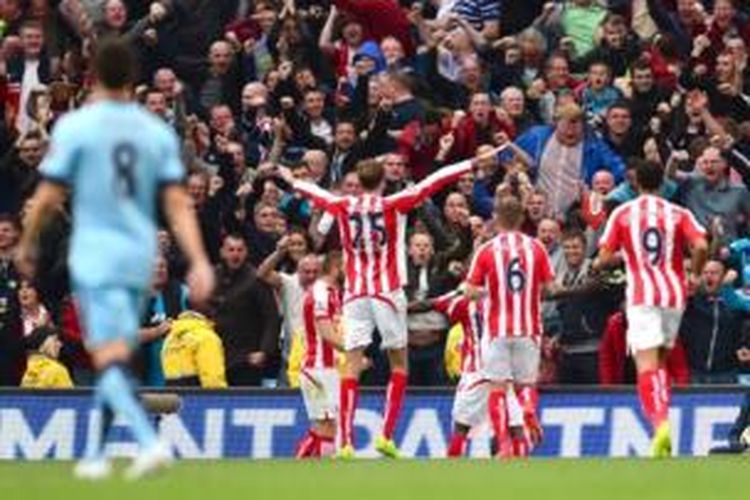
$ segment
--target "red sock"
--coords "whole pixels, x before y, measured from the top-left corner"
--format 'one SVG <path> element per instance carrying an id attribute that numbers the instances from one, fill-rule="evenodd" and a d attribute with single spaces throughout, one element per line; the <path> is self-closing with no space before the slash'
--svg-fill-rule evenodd
<path id="1" fill-rule="evenodd" d="M 319 438 L 319 457 L 330 457 L 334 455 L 335 451 L 335 441 L 333 437 L 321 436 Z"/>
<path id="2" fill-rule="evenodd" d="M 539 444 L 543 437 L 543 431 L 538 419 L 537 414 L 539 400 L 539 396 L 536 387 L 530 386 L 525 386 L 521 387 L 517 387 L 516 392 L 520 404 L 523 410 L 525 430 L 528 435 L 528 441 L 533 445 Z"/>
<path id="3" fill-rule="evenodd" d="M 669 409 L 671 402 L 671 380 L 665 368 L 660 368 L 657 372 L 659 377 L 660 385 L 661 390 L 660 391 L 662 405 L 665 411 L 664 420 L 667 420 L 669 417 Z"/>
<path id="4" fill-rule="evenodd" d="M 530 386 L 522 386 L 516 392 L 517 396 L 525 414 L 531 414 L 536 416 L 539 400 L 539 396 L 536 387 Z"/>
<path id="5" fill-rule="evenodd" d="M 638 376 L 638 392 L 643 411 L 646 417 L 655 429 L 665 421 L 668 417 L 668 408 L 669 400 L 668 389 L 669 383 L 666 379 L 666 373 L 660 376 L 660 370 L 654 370 L 641 373 Z"/>
<path id="6" fill-rule="evenodd" d="M 508 444 L 509 426 L 506 397 L 504 391 L 495 390 L 490 393 L 488 401 L 488 406 L 490 422 L 492 427 L 497 444 L 498 455 L 504 456 L 508 456 Z"/>
<path id="7" fill-rule="evenodd" d="M 312 430 L 308 430 L 307 432 L 299 442 L 295 454 L 295 459 L 300 459 L 307 458 L 313 456 L 317 448 L 318 444 L 318 437 Z"/>
<path id="8" fill-rule="evenodd" d="M 447 455 L 451 458 L 458 458 L 464 456 L 467 442 L 467 436 L 461 433 L 455 432 L 451 437 Z"/>
<path id="9" fill-rule="evenodd" d="M 529 446 L 527 441 L 525 437 L 513 437 L 512 440 L 513 456 L 518 457 L 527 457 L 529 454 Z"/>
<path id="10" fill-rule="evenodd" d="M 387 439 L 392 439 L 401 409 L 407 383 L 407 376 L 404 372 L 398 371 L 393 371 L 387 388 L 386 403 L 384 413 L 383 436 Z"/>
<path id="11" fill-rule="evenodd" d="M 341 446 L 353 445 L 353 422 L 358 400 L 358 384 L 357 380 L 350 378 L 344 378 L 341 380 L 340 401 L 340 422 Z"/>

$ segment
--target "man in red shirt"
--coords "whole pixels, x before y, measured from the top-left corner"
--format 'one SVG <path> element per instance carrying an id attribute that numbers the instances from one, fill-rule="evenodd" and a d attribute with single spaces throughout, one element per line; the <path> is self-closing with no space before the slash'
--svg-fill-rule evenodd
<path id="1" fill-rule="evenodd" d="M 636 168 L 636 179 L 640 194 L 638 198 L 619 207 L 610 216 L 599 244 L 599 254 L 592 267 L 597 271 L 615 260 L 615 252 L 621 249 L 627 272 L 626 313 L 628 320 L 627 339 L 629 347 L 635 354 L 639 396 L 644 412 L 654 429 L 652 456 L 662 457 L 671 455 L 671 433 L 668 418 L 670 398 L 670 383 L 666 368 L 666 354 L 674 346 L 687 297 L 687 281 L 684 267 L 683 248 L 688 245 L 692 251 L 692 280 L 700 276 L 707 257 L 708 248 L 705 230 L 688 210 L 670 203 L 658 196 L 663 179 L 662 166 L 645 161 Z"/>
<path id="2" fill-rule="evenodd" d="M 540 242 L 519 232 L 525 215 L 521 202 L 513 197 L 505 197 L 496 205 L 496 217 L 500 233 L 476 252 L 468 276 L 467 296 L 475 300 L 484 292 L 484 327 L 481 350 L 483 374 L 490 382 L 488 413 L 497 444 L 499 458 L 512 456 L 507 393 L 516 383 L 528 428 L 540 433 L 535 411 L 537 398 L 535 386 L 540 362 L 540 337 L 542 333 L 541 312 L 542 291 L 554 281 L 554 275 L 548 254 Z"/>
<path id="3" fill-rule="evenodd" d="M 303 301 L 303 315 L 305 346 L 305 356 L 300 374 L 300 386 L 311 427 L 298 445 L 296 458 L 322 457 L 333 455 L 335 448 L 336 424 L 339 402 L 339 375 L 336 367 L 335 350 L 343 350 L 343 339 L 341 333 L 341 283 L 343 279 L 341 256 L 340 252 L 331 252 L 326 255 L 323 265 L 323 275 L 306 291 Z"/>

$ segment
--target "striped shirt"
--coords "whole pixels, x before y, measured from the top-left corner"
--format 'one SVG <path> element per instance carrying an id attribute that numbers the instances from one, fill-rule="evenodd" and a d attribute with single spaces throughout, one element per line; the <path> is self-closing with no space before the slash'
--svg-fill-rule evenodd
<path id="1" fill-rule="evenodd" d="M 367 193 L 357 196 L 337 196 L 309 182 L 300 181 L 294 182 L 294 189 L 312 200 L 314 205 L 332 214 L 337 220 L 343 250 L 345 274 L 345 301 L 364 296 L 377 296 L 402 289 L 407 283 L 406 260 L 406 230 L 408 212 L 435 193 L 457 180 L 472 169 L 472 162 L 468 160 L 441 169 L 414 185 L 387 197 L 371 193 Z"/>
<path id="2" fill-rule="evenodd" d="M 322 337 L 317 330 L 317 320 L 330 320 L 335 325 L 338 321 L 341 314 L 341 306 L 338 292 L 322 280 L 318 280 L 305 294 L 303 304 L 303 311 L 306 351 L 303 366 L 307 368 L 333 368 L 335 364 L 334 347 Z"/>
<path id="3" fill-rule="evenodd" d="M 481 367 L 481 358 L 480 339 L 482 334 L 483 318 L 483 301 L 471 301 L 465 295 L 451 292 L 433 299 L 433 308 L 447 316 L 452 324 L 460 323 L 463 331 L 463 340 L 461 346 L 461 373 L 469 373 L 479 371 Z"/>
<path id="4" fill-rule="evenodd" d="M 476 29 L 480 31 L 485 27 L 485 23 L 495 21 L 499 21 L 501 12 L 502 2 L 499 0 L 457 0 L 453 6 L 452 11 L 468 21 Z"/>
<path id="5" fill-rule="evenodd" d="M 502 337 L 536 337 L 542 334 L 541 305 L 543 286 L 554 279 L 554 273 L 550 259 L 544 247 L 539 241 L 516 231 L 501 233 L 483 246 L 476 252 L 469 271 L 468 283 L 476 287 L 484 288 L 487 292 L 484 310 L 484 322 L 486 326 L 486 332 L 491 338 Z"/>
<path id="6" fill-rule="evenodd" d="M 627 306 L 647 306 L 683 309 L 686 304 L 686 280 L 683 250 L 684 246 L 706 236 L 706 232 L 690 211 L 655 196 L 644 195 L 619 207 L 610 216 L 598 246 L 613 253 L 622 248 L 628 276 L 626 294 Z"/>

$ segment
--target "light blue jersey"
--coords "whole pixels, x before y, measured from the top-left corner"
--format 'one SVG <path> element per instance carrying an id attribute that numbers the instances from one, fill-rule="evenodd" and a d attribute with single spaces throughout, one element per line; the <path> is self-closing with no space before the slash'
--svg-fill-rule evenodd
<path id="1" fill-rule="evenodd" d="M 72 189 L 73 229 L 69 260 L 72 279 L 76 287 L 85 289 L 120 288 L 141 291 L 149 285 L 157 247 L 155 217 L 160 185 L 182 181 L 184 169 L 181 163 L 177 136 L 166 124 L 135 103 L 103 101 L 87 106 L 63 117 L 53 130 L 50 152 L 40 168 L 45 179 L 66 184 Z"/>

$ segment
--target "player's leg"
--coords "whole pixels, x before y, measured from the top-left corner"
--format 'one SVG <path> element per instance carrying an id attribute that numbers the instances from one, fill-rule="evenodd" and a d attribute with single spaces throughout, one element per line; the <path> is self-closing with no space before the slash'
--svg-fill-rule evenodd
<path id="1" fill-rule="evenodd" d="M 353 436 L 354 418 L 358 404 L 359 394 L 359 379 L 362 369 L 362 361 L 364 354 L 365 347 L 358 347 L 347 351 L 345 355 L 346 363 L 343 376 L 340 385 L 340 401 L 339 405 L 340 419 L 341 453 L 343 458 L 348 458 L 353 455 Z"/>
<path id="2" fill-rule="evenodd" d="M 448 457 L 455 458 L 464 456 L 467 448 L 469 431 L 487 421 L 487 402 L 489 391 L 489 381 L 485 379 L 480 372 L 469 372 L 463 374 L 457 386 L 452 411 L 452 416 L 454 427 L 448 450 Z"/>
<path id="3" fill-rule="evenodd" d="M 320 370 L 320 378 L 323 391 L 321 399 L 322 406 L 321 417 L 317 422 L 314 429 L 318 440 L 318 448 L 317 452 L 319 457 L 332 457 L 335 453 L 336 425 L 336 420 L 339 414 L 339 397 L 340 383 L 338 371 L 334 368 Z"/>
<path id="4" fill-rule="evenodd" d="M 652 444 L 652 456 L 667 456 L 671 454 L 671 439 L 668 419 L 669 405 L 669 382 L 663 362 L 663 352 L 666 341 L 662 323 L 662 314 L 660 309 L 651 307 L 631 307 L 627 309 L 628 329 L 627 335 L 630 348 L 634 353 L 637 375 L 638 393 L 643 412 L 653 429 L 654 437 Z"/>
<path id="5" fill-rule="evenodd" d="M 541 356 L 540 347 L 537 341 L 532 338 L 518 338 L 508 341 L 512 343 L 511 362 L 513 379 L 516 383 L 515 390 L 523 415 L 523 424 L 528 435 L 530 448 L 536 445 L 542 440 L 543 433 L 538 414 L 539 395 L 536 386 L 539 370 Z"/>
<path id="6" fill-rule="evenodd" d="M 518 388 L 517 386 L 506 393 L 508 410 L 510 433 L 513 451 L 513 455 L 517 457 L 525 457 L 529 455 L 532 445 L 530 434 L 526 428 L 523 409 L 517 396 Z"/>
<path id="7" fill-rule="evenodd" d="M 465 424 L 454 422 L 453 431 L 451 436 L 447 453 L 447 458 L 459 458 L 465 456 L 468 442 L 468 437 L 471 427 Z"/>
<path id="8" fill-rule="evenodd" d="M 316 380 L 311 370 L 303 368 L 300 372 L 299 385 L 308 418 L 310 422 L 310 426 L 298 442 L 295 452 L 295 459 L 303 459 L 316 456 L 320 446 L 318 435 L 316 428 L 321 417 L 320 388 L 320 381 Z"/>
<path id="9" fill-rule="evenodd" d="M 371 343 L 375 324 L 368 300 L 363 297 L 344 303 L 342 318 L 344 330 L 345 365 L 340 383 L 339 400 L 339 410 L 340 438 L 341 450 L 339 454 L 341 458 L 350 458 L 354 457 L 353 436 L 353 424 L 359 396 L 359 378 L 363 368 L 364 349 Z"/>
<path id="10" fill-rule="evenodd" d="M 121 416 L 127 423 L 140 447 L 140 452 L 127 472 L 129 478 L 136 478 L 171 462 L 171 455 L 159 442 L 155 429 L 137 397 L 128 366 L 133 346 L 137 340 L 140 294 L 134 291 L 125 289 L 84 290 L 79 295 L 92 360 L 98 375 L 95 390 L 102 405 L 108 407 L 115 416 Z"/>
<path id="11" fill-rule="evenodd" d="M 398 457 L 398 451 L 393 438 L 403 404 L 408 378 L 407 325 L 406 297 L 402 290 L 371 301 L 375 322 L 382 339 L 382 346 L 387 352 L 391 372 L 386 394 L 383 416 L 383 428 L 382 435 L 376 438 L 376 449 L 385 456 L 392 458 Z"/>
<path id="12" fill-rule="evenodd" d="M 486 336 L 482 341 L 482 374 L 490 381 L 487 405 L 488 415 L 494 437 L 495 447 L 494 456 L 498 458 L 509 458 L 512 454 L 512 447 L 510 439 L 510 427 L 507 394 L 512 388 L 512 376 L 510 344 L 507 339 L 501 338 L 490 339 Z"/>
<path id="13" fill-rule="evenodd" d="M 332 457 L 335 453 L 336 423 L 335 418 L 327 418 L 317 422 L 315 429 L 319 442 L 318 457 Z"/>

